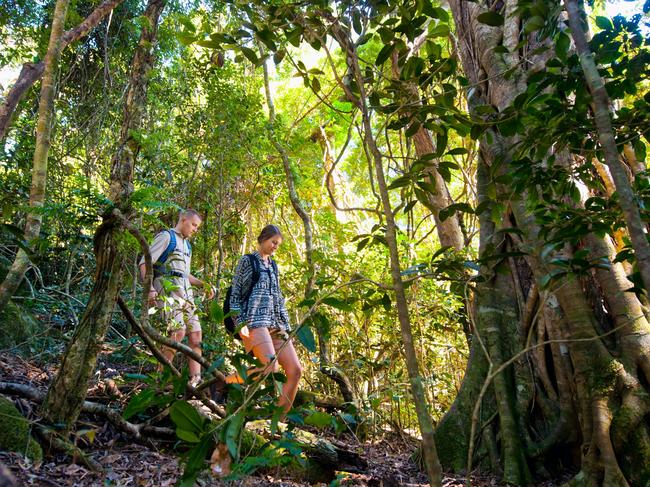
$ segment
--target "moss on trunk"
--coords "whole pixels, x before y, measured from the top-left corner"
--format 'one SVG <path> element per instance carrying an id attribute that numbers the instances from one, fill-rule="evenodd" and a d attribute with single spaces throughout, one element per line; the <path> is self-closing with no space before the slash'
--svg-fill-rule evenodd
<path id="1" fill-rule="evenodd" d="M 23 417 L 14 405 L 12 401 L 0 396 L 0 450 L 10 451 L 20 453 L 36 463 L 40 463 L 43 457 L 43 453 L 39 443 L 34 440 L 31 435 L 31 426 L 29 421 Z"/>

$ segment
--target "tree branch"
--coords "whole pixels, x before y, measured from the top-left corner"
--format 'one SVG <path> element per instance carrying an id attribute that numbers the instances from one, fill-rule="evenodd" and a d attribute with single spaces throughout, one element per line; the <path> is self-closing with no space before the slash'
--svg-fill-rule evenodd
<path id="1" fill-rule="evenodd" d="M 27 92 L 43 74 L 45 67 L 44 61 L 37 63 L 27 63 L 23 64 L 21 71 L 16 81 L 7 95 L 5 101 L 0 108 L 0 141 L 5 138 L 13 115 L 18 105 Z M 124 0 L 104 0 L 87 18 L 74 28 L 63 33 L 61 49 L 65 49 L 70 44 L 77 41 L 84 36 L 101 21 L 104 17 Z"/>

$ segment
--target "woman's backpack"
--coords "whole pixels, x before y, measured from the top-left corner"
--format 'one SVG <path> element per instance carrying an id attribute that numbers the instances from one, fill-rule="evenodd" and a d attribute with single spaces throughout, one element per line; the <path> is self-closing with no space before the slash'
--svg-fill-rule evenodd
<path id="1" fill-rule="evenodd" d="M 229 286 L 226 293 L 223 305 L 224 319 L 224 325 L 229 334 L 233 335 L 234 338 L 241 340 L 239 333 L 236 333 L 236 324 L 231 314 L 230 316 L 230 301 L 232 290 L 232 286 Z M 248 258 L 252 269 L 252 274 L 250 284 L 243 297 L 243 302 L 247 302 L 249 300 L 255 286 L 258 282 L 260 277 L 260 268 L 258 260 L 254 254 L 246 254 L 245 257 Z M 277 279 L 278 275 L 277 264 L 271 259 L 272 267 Z"/>

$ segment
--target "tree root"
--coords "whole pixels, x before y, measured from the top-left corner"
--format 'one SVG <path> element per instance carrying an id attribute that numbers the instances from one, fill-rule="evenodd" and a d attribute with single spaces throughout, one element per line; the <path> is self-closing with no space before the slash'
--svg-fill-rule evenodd
<path id="1" fill-rule="evenodd" d="M 102 471 L 102 466 L 90 457 L 78 447 L 63 438 L 54 430 L 45 427 L 41 425 L 35 425 L 35 431 L 42 441 L 42 444 L 51 450 L 54 450 L 63 453 L 72 457 L 74 461 L 80 463 L 87 468 L 94 471 Z"/>

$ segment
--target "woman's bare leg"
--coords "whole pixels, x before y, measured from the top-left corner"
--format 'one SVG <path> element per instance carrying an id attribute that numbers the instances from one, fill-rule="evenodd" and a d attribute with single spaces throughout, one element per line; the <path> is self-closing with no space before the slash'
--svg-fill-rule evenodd
<path id="1" fill-rule="evenodd" d="M 275 357 L 276 352 L 274 346 L 273 338 L 267 328 L 255 328 L 249 329 L 247 334 L 241 334 L 243 342 L 246 352 L 251 353 L 265 366 L 249 369 L 247 375 L 256 374 L 260 374 L 264 375 L 276 372 L 280 369 L 276 360 L 272 365 L 268 365 Z"/>
<path id="2" fill-rule="evenodd" d="M 282 407 L 285 413 L 290 410 L 298 390 L 298 386 L 302 373 L 302 368 L 291 340 L 285 341 L 284 339 L 274 336 L 273 344 L 278 351 L 278 361 L 284 370 L 287 380 L 282 389 L 281 396 L 277 405 Z"/>

